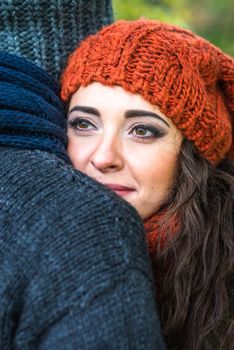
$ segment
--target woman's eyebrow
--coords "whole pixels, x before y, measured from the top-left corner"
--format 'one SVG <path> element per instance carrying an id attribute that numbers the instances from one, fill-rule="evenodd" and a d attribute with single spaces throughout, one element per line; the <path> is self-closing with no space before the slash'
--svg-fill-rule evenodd
<path id="1" fill-rule="evenodd" d="M 167 121 L 162 118 L 162 117 L 155 113 L 149 111 L 139 110 L 127 110 L 124 115 L 126 119 L 130 118 L 139 117 L 153 117 L 158 119 L 168 126 L 169 128 L 170 126 L 167 122 Z"/>
<path id="2" fill-rule="evenodd" d="M 92 114 L 100 117 L 100 113 L 99 112 L 96 108 L 85 106 L 78 106 L 78 105 L 74 107 L 69 111 L 69 116 L 72 112 L 76 111 L 80 111 L 88 114 Z"/>
<path id="3" fill-rule="evenodd" d="M 165 121 L 162 117 L 155 113 L 149 111 L 141 110 L 129 110 L 124 113 L 124 116 L 127 120 L 128 118 L 141 117 L 153 117 L 158 119 L 163 122 L 163 123 L 169 127 L 170 127 L 166 120 Z M 92 114 L 97 116 L 100 117 L 100 112 L 95 108 L 87 106 L 80 106 L 78 105 L 74 107 L 69 111 L 69 116 L 72 112 L 76 111 L 80 111 L 88 114 Z"/>

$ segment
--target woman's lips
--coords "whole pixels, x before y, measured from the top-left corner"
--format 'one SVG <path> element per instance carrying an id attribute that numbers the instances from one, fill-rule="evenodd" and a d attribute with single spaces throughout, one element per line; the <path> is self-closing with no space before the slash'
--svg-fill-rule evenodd
<path id="1" fill-rule="evenodd" d="M 134 189 L 129 187 L 117 184 L 105 184 L 107 183 L 103 184 L 108 188 L 112 190 L 117 194 L 121 196 L 125 196 L 135 191 Z"/>

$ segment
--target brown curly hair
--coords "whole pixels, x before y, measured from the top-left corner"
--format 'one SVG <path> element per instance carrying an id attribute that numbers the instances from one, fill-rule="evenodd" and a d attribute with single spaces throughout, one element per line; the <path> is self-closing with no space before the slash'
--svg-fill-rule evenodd
<path id="1" fill-rule="evenodd" d="M 184 140 L 178 161 L 177 180 L 165 205 L 167 209 L 160 226 L 163 233 L 168 235 L 167 243 L 162 250 L 158 241 L 158 250 L 152 258 L 152 264 L 155 277 L 157 298 L 162 328 L 169 349 L 177 350 L 196 350 L 231 349 L 231 339 L 234 335 L 234 236 L 234 165 L 232 161 L 225 160 L 216 167 L 200 156 L 191 142 Z M 179 221 L 179 231 L 176 235 L 170 231 L 171 225 L 171 219 L 176 217 Z"/>

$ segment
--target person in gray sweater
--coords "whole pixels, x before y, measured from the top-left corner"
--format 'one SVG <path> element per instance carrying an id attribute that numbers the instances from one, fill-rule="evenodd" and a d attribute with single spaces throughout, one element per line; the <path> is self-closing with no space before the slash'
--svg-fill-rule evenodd
<path id="1" fill-rule="evenodd" d="M 66 153 L 65 116 L 62 105 L 58 97 L 58 86 L 41 67 L 46 68 L 51 75 L 59 74 L 62 64 L 54 65 L 57 56 L 41 56 L 36 54 L 40 64 L 36 65 L 19 56 L 30 58 L 24 48 L 21 34 L 17 31 L 15 46 L 8 45 L 10 53 L 0 52 L 0 256 L 0 350 L 46 349 L 51 350 L 136 349 L 165 350 L 156 309 L 152 274 L 143 227 L 137 212 L 123 200 L 104 187 L 72 167 Z M 16 29 L 16 24 L 7 27 L 6 22 L 32 19 L 31 24 L 43 25 L 44 18 L 23 16 L 23 10 L 34 9 L 36 14 L 39 5 L 47 6 L 44 1 L 1 1 L 0 49 L 8 49 L 5 44 L 12 36 L 11 30 Z M 101 10 L 96 7 L 101 1 L 71 2 L 71 6 L 87 7 L 87 3 L 95 7 L 94 14 Z M 105 11 L 110 8 L 110 2 L 105 2 L 106 6 L 99 15 L 99 25 L 110 19 Z M 52 1 L 58 12 L 56 17 L 51 16 L 51 22 L 57 18 L 60 10 L 64 11 L 65 1 L 59 2 Z M 34 38 L 35 32 L 28 30 L 27 34 L 22 30 L 27 47 L 26 38 Z M 79 12 L 80 21 L 94 18 Z M 10 5 L 15 6 L 10 16 Z M 21 8 L 21 17 L 16 16 Z M 2 36 L 4 31 L 10 36 Z"/>

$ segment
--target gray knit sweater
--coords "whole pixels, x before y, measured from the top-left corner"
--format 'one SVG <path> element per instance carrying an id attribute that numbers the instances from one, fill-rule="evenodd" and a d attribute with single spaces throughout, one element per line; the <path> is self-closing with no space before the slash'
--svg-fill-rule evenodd
<path id="1" fill-rule="evenodd" d="M 94 33 L 103 26 L 111 23 L 113 19 L 112 12 L 112 5 L 111 0 L 0 0 L 0 50 L 9 52 L 28 59 L 45 69 L 49 73 L 56 79 L 58 79 L 63 69 L 69 55 L 84 37 Z"/>
<path id="2" fill-rule="evenodd" d="M 126 202 L 84 175 L 74 170 L 54 155 L 43 152 L 12 149 L 1 147 L 0 152 L 0 331 L 0 350 L 16 350 L 43 349 L 54 350 L 128 349 L 137 350 L 164 349 L 160 333 L 154 298 L 152 278 L 143 228 L 137 213 Z"/>

